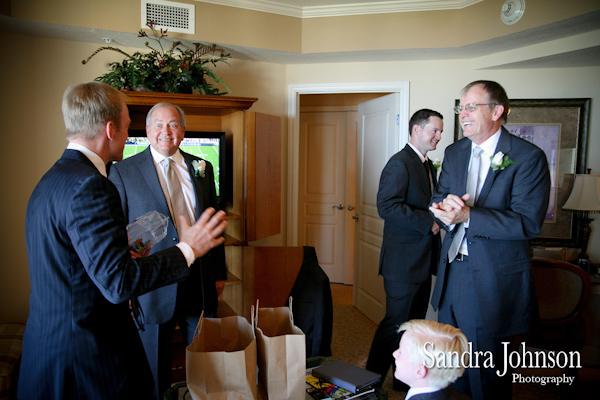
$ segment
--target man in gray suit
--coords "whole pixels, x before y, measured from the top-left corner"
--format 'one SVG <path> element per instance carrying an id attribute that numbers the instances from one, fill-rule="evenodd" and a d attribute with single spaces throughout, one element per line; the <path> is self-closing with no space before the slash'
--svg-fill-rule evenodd
<path id="1" fill-rule="evenodd" d="M 146 131 L 150 146 L 144 151 L 112 166 L 109 177 L 119 192 L 126 220 L 130 222 L 142 215 L 154 210 L 171 217 L 167 229 L 167 237 L 152 249 L 150 255 L 179 241 L 180 231 L 176 225 L 178 212 L 182 212 L 188 220 L 193 221 L 208 207 L 218 208 L 213 168 L 210 163 L 180 150 L 179 146 L 185 135 L 185 116 L 181 107 L 168 103 L 158 103 L 148 111 L 146 122 Z M 225 260 L 224 246 L 220 245 L 195 262 L 190 268 L 191 276 L 184 281 L 158 289 L 140 297 L 139 301 L 145 318 L 144 329 L 139 331 L 155 379 L 157 399 L 162 399 L 162 395 L 171 385 L 172 337 L 178 323 L 185 344 L 190 345 L 201 311 L 207 317 L 216 317 L 218 296 L 222 291 L 227 278 Z M 177 188 L 170 187 L 166 161 L 175 172 Z M 182 210 L 177 210 L 176 197 L 180 197 Z"/>
<path id="2" fill-rule="evenodd" d="M 106 177 L 106 165 L 122 158 L 130 120 L 124 93 L 102 83 L 90 82 L 69 87 L 63 97 L 63 111 L 69 144 L 61 157 L 39 182 L 32 194 L 27 209 L 25 228 L 31 286 L 30 309 L 24 336 L 18 391 L 18 399 L 150 399 L 153 390 L 152 376 L 126 300 L 159 287 L 180 281 L 189 275 L 189 267 L 196 259 L 224 241 L 221 235 L 226 224 L 223 213 L 208 209 L 191 228 L 182 221 L 182 235 L 179 243 L 147 257 L 131 257 L 118 191 Z"/>
<path id="3" fill-rule="evenodd" d="M 400 337 L 398 330 L 401 324 L 411 319 L 423 319 L 426 315 L 431 286 L 431 274 L 435 272 L 438 258 L 439 242 L 439 227 L 430 214 L 428 208 L 433 189 L 437 181 L 435 168 L 427 157 L 428 152 L 435 149 L 443 131 L 443 116 L 438 112 L 426 108 L 416 112 L 409 121 L 410 142 L 403 149 L 390 158 L 381 175 L 377 199 L 378 213 L 385 220 L 379 272 L 383 276 L 386 295 L 386 314 L 375 333 L 367 362 L 366 369 L 386 376 L 393 361 L 393 352 L 398 348 Z M 409 387 L 394 378 L 394 389 L 407 391 Z"/>
<path id="4" fill-rule="evenodd" d="M 537 314 L 537 304 L 531 274 L 529 241 L 538 236 L 548 207 L 550 178 L 547 161 L 543 151 L 531 143 L 510 134 L 501 124 L 506 123 L 509 110 L 509 101 L 503 86 L 491 81 L 474 81 L 463 89 L 459 105 L 455 109 L 466 136 L 446 149 L 440 177 L 430 209 L 441 227 L 447 231 L 441 251 L 436 283 L 432 297 L 432 306 L 439 311 L 439 321 L 458 327 L 473 345 L 473 353 L 493 354 L 494 368 L 472 367 L 452 386 L 476 399 L 511 399 L 510 372 L 501 379 L 495 372 L 505 370 L 501 342 L 510 342 L 513 336 L 528 331 Z"/>

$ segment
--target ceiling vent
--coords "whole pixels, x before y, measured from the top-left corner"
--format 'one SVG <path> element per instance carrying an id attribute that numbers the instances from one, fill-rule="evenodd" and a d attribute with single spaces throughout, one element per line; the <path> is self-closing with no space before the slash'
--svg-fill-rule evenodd
<path id="1" fill-rule="evenodd" d="M 141 0 L 142 24 L 142 28 L 147 28 L 148 22 L 153 22 L 156 28 L 161 29 L 166 29 L 170 32 L 178 32 L 182 33 L 195 34 L 195 6 L 183 3 L 160 0 Z"/>

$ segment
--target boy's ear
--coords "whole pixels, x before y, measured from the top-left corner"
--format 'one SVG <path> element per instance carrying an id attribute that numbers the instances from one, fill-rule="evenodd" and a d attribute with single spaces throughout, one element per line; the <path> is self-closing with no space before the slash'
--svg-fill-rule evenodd
<path id="1" fill-rule="evenodd" d="M 419 364 L 418 368 L 416 372 L 418 379 L 423 379 L 426 377 L 428 373 L 428 369 L 423 364 Z"/>

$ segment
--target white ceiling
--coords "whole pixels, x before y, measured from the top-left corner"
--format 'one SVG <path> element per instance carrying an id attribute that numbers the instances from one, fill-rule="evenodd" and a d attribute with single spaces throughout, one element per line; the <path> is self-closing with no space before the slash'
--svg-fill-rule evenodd
<path id="1" fill-rule="evenodd" d="M 540 68 L 600 66 L 600 10 L 591 13 L 521 32 L 465 46 L 452 48 L 375 50 L 371 51 L 316 53 L 297 53 L 229 45 L 225 43 L 216 43 L 235 58 L 285 64 L 327 63 L 342 62 L 428 60 L 461 59 L 474 59 L 483 58 L 502 52 L 512 51 L 543 43 L 553 44 L 555 41 L 584 34 L 592 34 L 591 45 L 568 47 L 561 50 L 551 51 L 535 56 L 512 60 L 501 65 L 488 63 L 481 68 Z M 57 39 L 82 41 L 105 45 L 103 38 L 110 38 L 112 46 L 122 46 L 136 48 L 144 48 L 143 40 L 139 40 L 136 33 L 109 31 L 20 20 L 0 15 L 0 31 Z M 383 3 L 375 0 L 199 0 L 222 4 L 241 3 L 245 7 L 259 3 L 270 5 L 293 5 L 297 7 L 309 7 L 363 3 Z M 474 1 L 464 0 L 401 0 L 384 3 L 401 3 L 414 5 L 418 3 L 454 5 Z M 183 40 L 184 44 L 193 47 L 192 42 Z"/>

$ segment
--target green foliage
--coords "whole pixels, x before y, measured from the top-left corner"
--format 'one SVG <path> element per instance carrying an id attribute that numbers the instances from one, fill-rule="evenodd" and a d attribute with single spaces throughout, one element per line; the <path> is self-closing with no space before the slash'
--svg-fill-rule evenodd
<path id="1" fill-rule="evenodd" d="M 148 27 L 152 30 L 154 36 L 149 36 L 141 29 L 137 37 L 146 37 L 157 42 L 158 49 L 153 48 L 148 42 L 144 43 L 151 51 L 147 53 L 136 52 L 130 55 L 117 48 L 110 46 L 104 46 L 97 49 L 88 59 L 81 61 L 84 65 L 95 55 L 103 50 L 110 50 L 118 52 L 128 57 L 121 62 L 108 63 L 111 71 L 95 79 L 121 90 L 135 90 L 176 93 L 192 93 L 195 88 L 202 94 L 213 95 L 223 95 L 231 92 L 227 84 L 210 69 L 209 65 L 215 66 L 220 62 L 230 65 L 227 61 L 230 55 L 217 48 L 216 44 L 208 45 L 194 43 L 195 49 L 183 49 L 181 41 L 174 42 L 168 50 L 164 50 L 161 40 L 167 36 L 167 30 L 156 31 L 153 23 L 149 23 Z M 214 85 L 221 84 L 226 88 L 228 92 L 222 92 Z M 207 82 L 208 77 L 213 83 Z"/>

